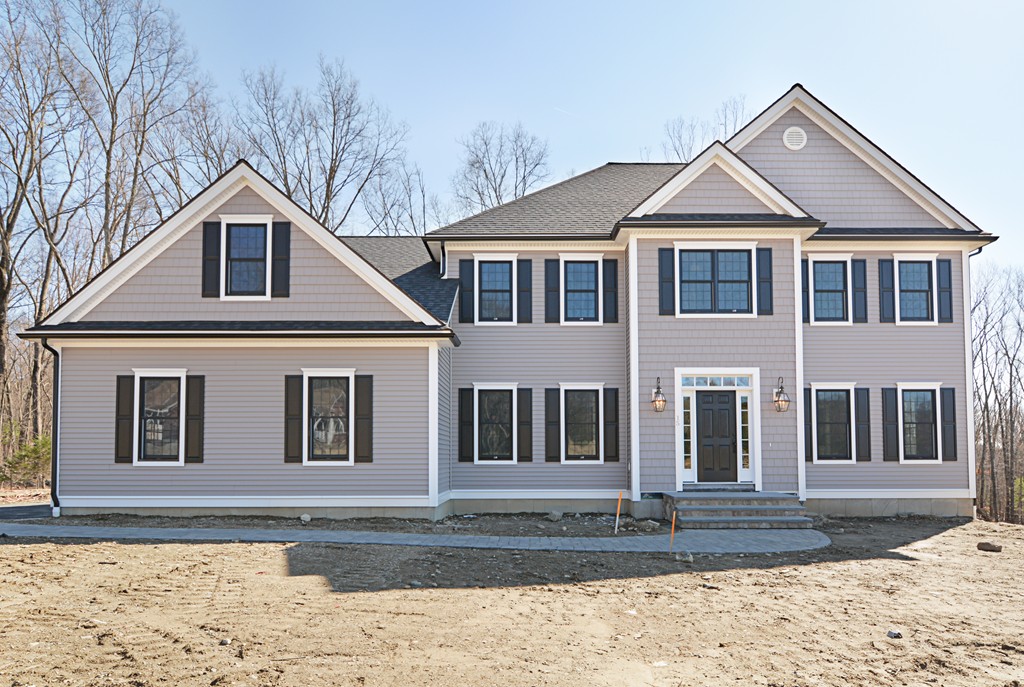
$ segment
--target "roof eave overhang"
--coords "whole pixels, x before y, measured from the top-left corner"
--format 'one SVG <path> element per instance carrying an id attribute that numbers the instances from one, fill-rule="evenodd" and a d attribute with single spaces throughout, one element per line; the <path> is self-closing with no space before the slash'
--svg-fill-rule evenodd
<path id="1" fill-rule="evenodd" d="M 691 222 L 674 220 L 665 220 L 659 221 L 639 219 L 632 220 L 625 219 L 617 223 L 612 234 L 612 238 L 616 238 L 622 230 L 643 229 L 732 229 L 755 230 L 759 228 L 770 229 L 790 229 L 810 236 L 826 224 L 818 220 L 785 220 L 752 222 L 724 221 L 720 222 L 700 221 Z"/>
<path id="2" fill-rule="evenodd" d="M 350 339 L 451 339 L 457 342 L 458 338 L 454 331 L 447 329 L 432 331 L 389 331 L 385 330 L 360 332 L 342 331 L 209 331 L 168 330 L 162 331 L 96 330 L 83 331 L 77 330 L 50 329 L 44 330 L 30 329 L 17 333 L 18 337 L 24 340 L 59 339 L 189 339 Z"/>

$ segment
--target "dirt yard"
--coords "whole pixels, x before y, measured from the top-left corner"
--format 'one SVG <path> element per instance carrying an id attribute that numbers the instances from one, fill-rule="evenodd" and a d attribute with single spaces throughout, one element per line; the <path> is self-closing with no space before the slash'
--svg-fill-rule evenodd
<path id="1" fill-rule="evenodd" d="M 1024 677 L 1024 527 L 911 519 L 832 522 L 833 547 L 818 552 L 768 556 L 698 556 L 692 564 L 664 555 L 539 553 L 298 544 L 132 544 L 0 539 L 0 685 L 183 685 L 282 685 L 312 687 L 332 685 L 771 685 L 775 686 L 944 685 L 1020 687 Z M 977 551 L 978 541 L 1002 543 L 1002 554 Z M 889 630 L 902 632 L 901 640 L 886 637 Z"/>
<path id="2" fill-rule="evenodd" d="M 0 489 L 0 505 L 23 505 L 49 503 L 50 497 L 49 489 L 40 489 L 31 488 L 27 489 Z"/>

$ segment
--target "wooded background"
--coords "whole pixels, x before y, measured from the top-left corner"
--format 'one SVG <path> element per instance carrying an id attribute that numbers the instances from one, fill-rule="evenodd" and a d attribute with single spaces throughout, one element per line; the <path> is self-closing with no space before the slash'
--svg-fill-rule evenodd
<path id="1" fill-rule="evenodd" d="M 444 194 L 427 188 L 421 171 L 406 151 L 407 127 L 366 94 L 342 62 L 320 58 L 315 88 L 293 88 L 271 63 L 240 75 L 243 98 L 229 104 L 220 99 L 215 85 L 197 70 L 196 55 L 169 11 L 152 0 L 0 0 L 0 309 L 0 485 L 42 485 L 50 474 L 51 358 L 41 346 L 20 341 L 14 333 L 37 322 L 242 157 L 246 159 L 330 230 L 339 234 L 416 234 L 525 195 L 550 179 L 548 144 L 518 123 L 482 122 L 457 142 L 461 159 Z M 1022 522 L 1024 478 L 1020 445 L 1024 416 L 1024 272 L 992 268 L 977 278 L 973 308 L 975 349 L 979 511 L 987 517 Z M 731 97 L 707 119 L 681 116 L 666 122 L 660 147 L 665 159 L 687 162 L 715 139 L 725 140 L 750 119 L 743 97 Z M 650 148 L 643 148 L 639 158 L 650 160 Z"/>

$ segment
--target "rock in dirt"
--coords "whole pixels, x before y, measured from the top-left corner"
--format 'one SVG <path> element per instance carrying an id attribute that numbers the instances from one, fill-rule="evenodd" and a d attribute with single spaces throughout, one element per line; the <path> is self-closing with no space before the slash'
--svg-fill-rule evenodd
<path id="1" fill-rule="evenodd" d="M 563 516 L 563 513 L 558 511 L 551 511 L 546 517 L 546 519 L 552 522 L 557 522 L 561 520 Z"/>
<path id="2" fill-rule="evenodd" d="M 220 641 L 220 645 L 223 646 L 227 646 L 231 644 L 232 640 L 229 638 L 225 638 L 221 640 Z"/>
<path id="3" fill-rule="evenodd" d="M 902 639 L 903 635 L 898 631 L 891 630 L 887 632 L 887 636 L 891 639 Z"/>
<path id="4" fill-rule="evenodd" d="M 641 532 L 650 532 L 657 531 L 661 525 L 659 522 L 652 520 L 645 520 L 641 521 L 635 521 L 634 526 L 635 530 Z"/>
<path id="5" fill-rule="evenodd" d="M 309 514 L 308 514 L 303 513 L 300 517 L 300 521 L 304 524 L 306 524 L 310 522 L 312 518 Z"/>
<path id="6" fill-rule="evenodd" d="M 694 559 L 691 553 L 687 551 L 682 553 L 676 553 L 675 556 L 676 561 L 688 563 L 693 563 Z"/>
<path id="7" fill-rule="evenodd" d="M 1002 551 L 1002 546 L 991 542 L 979 542 L 977 545 L 977 549 L 981 551 L 998 553 Z"/>

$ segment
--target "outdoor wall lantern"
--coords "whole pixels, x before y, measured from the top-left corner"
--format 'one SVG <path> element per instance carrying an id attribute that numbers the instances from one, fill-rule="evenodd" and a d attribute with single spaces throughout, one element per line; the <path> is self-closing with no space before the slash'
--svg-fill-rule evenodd
<path id="1" fill-rule="evenodd" d="M 783 413 L 788 411 L 790 404 L 790 399 L 784 388 L 784 379 L 779 376 L 778 387 L 774 393 L 774 403 L 776 411 L 780 413 Z"/>
<path id="2" fill-rule="evenodd" d="M 667 402 L 666 397 L 662 390 L 660 377 L 657 378 L 656 388 L 653 393 L 652 396 L 651 404 L 654 411 L 659 413 L 665 411 Z"/>

